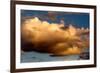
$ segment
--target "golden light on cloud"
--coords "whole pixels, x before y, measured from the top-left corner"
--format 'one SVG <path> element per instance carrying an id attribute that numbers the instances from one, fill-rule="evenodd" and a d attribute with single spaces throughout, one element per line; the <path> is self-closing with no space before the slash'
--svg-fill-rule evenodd
<path id="1" fill-rule="evenodd" d="M 70 25 L 69 24 L 68 28 L 64 29 L 61 28 L 65 26 L 64 25 L 63 23 L 59 24 L 55 23 L 50 23 L 46 21 L 43 21 L 39 20 L 36 16 L 35 18 L 29 19 L 28 19 L 22 23 L 21 28 L 21 32 L 22 46 L 22 50 L 26 50 L 27 47 L 26 46 L 27 44 L 29 47 L 31 43 L 31 48 L 28 47 L 27 51 L 28 50 L 32 49 L 30 50 L 36 51 L 45 52 L 56 55 L 65 55 L 76 54 L 80 54 L 82 51 L 82 49 L 87 48 L 89 48 L 89 39 L 88 39 L 85 41 L 83 40 L 87 38 L 88 37 L 86 37 L 83 39 L 81 39 L 81 35 L 82 36 L 87 36 L 89 31 L 89 29 L 79 28 L 75 28 L 74 26 Z M 82 34 L 85 33 L 87 34 Z M 24 44 L 24 48 L 23 46 Z M 83 43 L 85 44 L 82 44 Z"/>

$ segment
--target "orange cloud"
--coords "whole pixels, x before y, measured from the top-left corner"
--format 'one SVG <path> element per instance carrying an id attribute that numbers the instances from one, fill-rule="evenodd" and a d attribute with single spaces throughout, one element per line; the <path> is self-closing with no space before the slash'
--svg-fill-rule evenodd
<path id="1" fill-rule="evenodd" d="M 50 53 L 56 55 L 65 55 L 76 54 L 80 54 L 83 50 L 85 48 L 89 48 L 89 39 L 84 41 L 84 40 L 81 39 L 81 37 L 83 34 L 84 33 L 88 34 L 86 33 L 90 31 L 89 30 L 76 28 L 71 25 L 69 25 L 69 27 L 65 29 L 60 29 L 65 26 L 64 25 L 64 24 L 51 23 L 51 24 L 46 21 L 43 21 L 39 20 L 36 16 L 35 18 L 29 19 L 26 20 L 26 21 L 22 23 L 21 28 L 21 32 L 22 50 L 30 50 Z M 28 48 L 30 47 L 31 45 L 31 48 Z M 28 47 L 26 47 L 27 46 L 28 44 Z M 79 31 L 80 29 L 80 33 Z M 23 46 L 24 44 L 24 48 Z"/>

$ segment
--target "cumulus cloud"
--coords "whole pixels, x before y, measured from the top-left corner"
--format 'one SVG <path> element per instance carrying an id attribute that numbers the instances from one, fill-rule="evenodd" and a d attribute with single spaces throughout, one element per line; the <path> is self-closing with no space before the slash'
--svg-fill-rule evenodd
<path id="1" fill-rule="evenodd" d="M 82 53 L 83 50 L 87 48 L 89 48 L 89 29 L 79 28 L 75 28 L 74 26 L 70 25 L 69 24 L 68 28 L 65 28 L 64 26 L 64 22 L 60 24 L 54 23 L 50 23 L 46 21 L 42 21 L 40 20 L 36 17 L 30 19 L 28 19 L 23 22 L 21 26 L 21 38 L 22 44 L 21 42 L 22 48 L 21 46 L 22 50 L 31 50 L 36 51 L 49 53 L 55 55 L 63 55 L 78 54 Z"/>

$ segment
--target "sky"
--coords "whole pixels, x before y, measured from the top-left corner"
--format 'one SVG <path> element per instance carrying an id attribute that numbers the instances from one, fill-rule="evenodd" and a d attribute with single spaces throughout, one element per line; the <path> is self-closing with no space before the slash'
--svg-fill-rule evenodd
<path id="1" fill-rule="evenodd" d="M 21 10 L 21 17 L 25 19 L 30 18 L 37 17 L 42 21 L 46 21 L 50 23 L 59 23 L 57 24 L 62 23 L 64 23 L 65 26 L 68 26 L 70 24 L 74 25 L 73 26 L 81 28 L 81 27 L 88 28 L 89 28 L 89 14 L 87 13 L 79 13 L 65 12 L 61 12 L 47 11 L 43 11 L 29 10 Z M 21 62 L 36 62 L 51 61 L 57 61 L 61 60 L 59 61 L 64 60 L 78 60 L 79 59 L 79 55 L 70 55 L 72 56 L 68 55 L 70 56 L 56 57 L 52 57 L 48 54 L 35 52 L 28 52 L 21 55 Z"/>
<path id="2" fill-rule="evenodd" d="M 72 12 L 74 13 L 70 12 L 62 12 L 48 11 L 44 11 L 30 10 L 21 10 L 21 16 L 22 18 L 26 17 L 27 19 L 27 17 L 32 18 L 33 17 L 37 17 L 41 20 L 44 21 L 48 21 L 50 23 L 64 23 L 65 26 L 68 26 L 70 24 L 74 25 L 73 26 L 81 28 L 81 27 L 88 28 L 89 28 L 89 13 L 78 13 Z"/>

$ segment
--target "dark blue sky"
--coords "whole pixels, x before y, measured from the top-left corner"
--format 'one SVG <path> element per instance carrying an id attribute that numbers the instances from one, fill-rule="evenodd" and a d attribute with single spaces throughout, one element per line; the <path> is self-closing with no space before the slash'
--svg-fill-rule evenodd
<path id="1" fill-rule="evenodd" d="M 68 25 L 70 24 L 75 25 L 73 26 L 80 27 L 89 28 L 89 13 L 76 13 L 72 12 L 74 13 L 70 12 L 59 12 L 47 11 L 43 11 L 29 10 L 21 10 L 21 15 L 22 19 L 24 17 L 38 17 L 40 20 L 47 21 L 50 23 L 61 23 L 61 21 L 64 21 L 65 25 L 69 26 Z"/>

